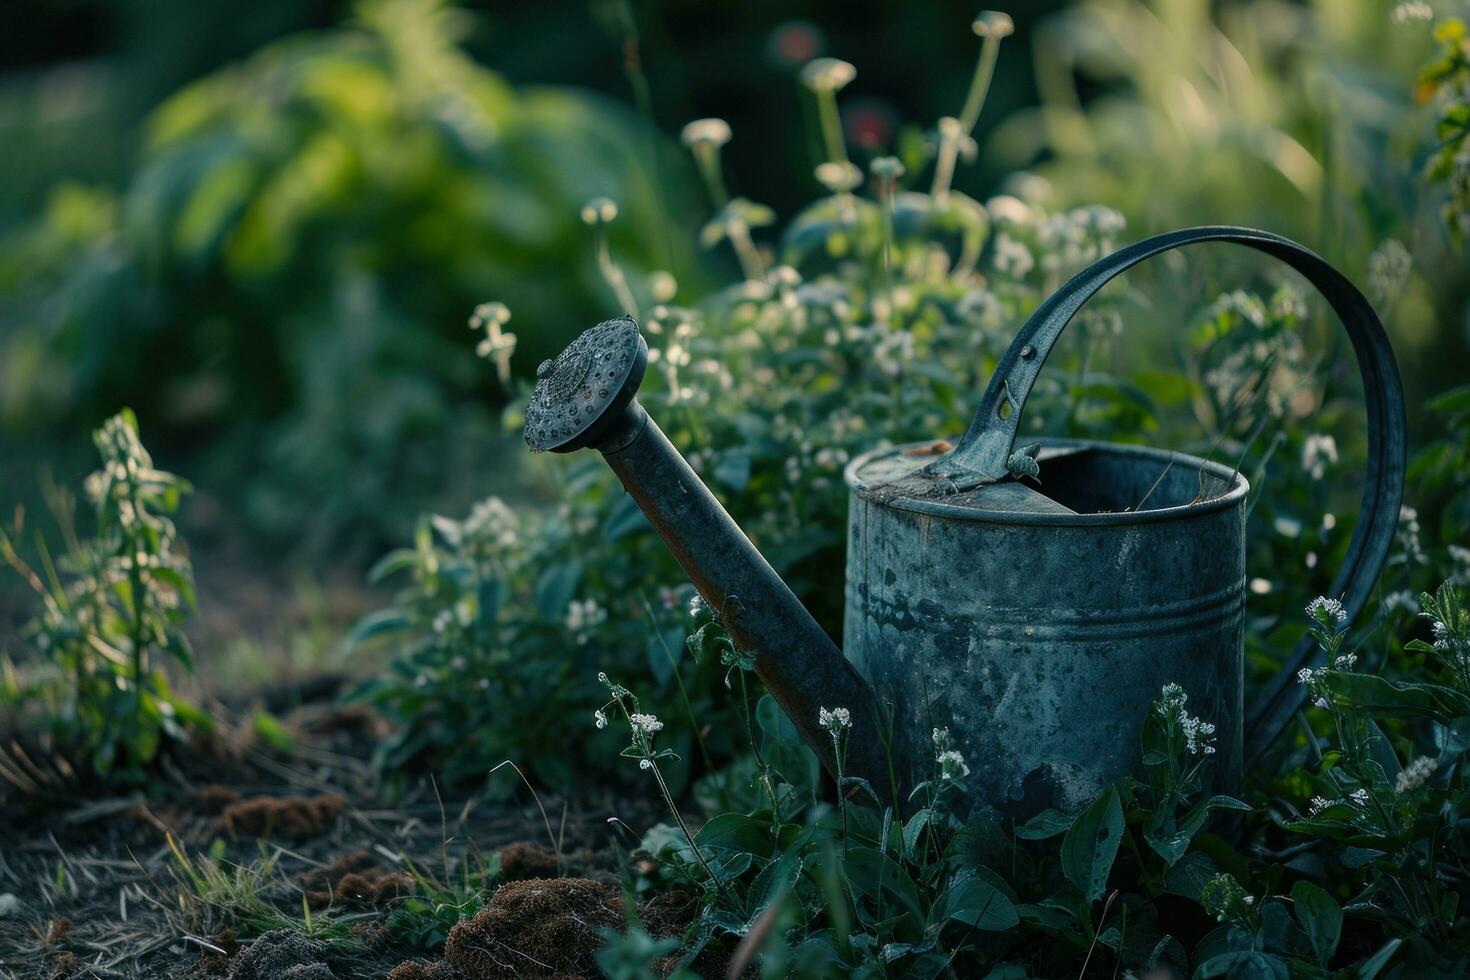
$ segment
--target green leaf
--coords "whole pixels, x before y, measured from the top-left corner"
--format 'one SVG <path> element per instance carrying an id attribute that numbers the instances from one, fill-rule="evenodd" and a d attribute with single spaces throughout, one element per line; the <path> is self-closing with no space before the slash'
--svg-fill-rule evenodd
<path id="1" fill-rule="evenodd" d="M 1254 951 L 1244 950 L 1224 953 L 1210 958 L 1197 968 L 1194 978 L 1210 978 L 1228 975 L 1233 980 L 1289 980 L 1289 971 L 1286 963 L 1277 957 Z"/>
<path id="2" fill-rule="evenodd" d="M 1195 805 L 1189 813 L 1170 830 L 1146 831 L 1145 838 L 1151 848 L 1163 858 L 1167 867 L 1172 867 L 1186 852 L 1195 835 L 1200 831 L 1210 814 L 1222 810 L 1251 812 L 1250 805 L 1228 796 L 1216 796 Z"/>
<path id="3" fill-rule="evenodd" d="M 723 454 L 714 467 L 713 476 L 716 482 L 733 492 L 742 492 L 749 482 L 752 471 L 752 458 L 749 450 L 733 450 Z"/>
<path id="4" fill-rule="evenodd" d="M 1016 835 L 1024 839 L 1035 840 L 1045 839 L 1065 833 L 1073 825 L 1074 817 L 1049 808 L 1038 814 L 1024 824 L 1015 828 Z"/>
<path id="5" fill-rule="evenodd" d="M 1394 938 L 1385 943 L 1374 955 L 1359 965 L 1356 974 L 1357 980 L 1373 980 L 1393 958 L 1402 944 L 1402 939 Z"/>
<path id="6" fill-rule="evenodd" d="M 255 734 L 264 741 L 273 749 L 279 752 L 284 753 L 291 751 L 294 745 L 294 740 L 284 726 L 275 716 L 264 710 L 256 710 L 252 720 L 252 726 Z"/>
<path id="7" fill-rule="evenodd" d="M 772 848 L 770 834 L 771 826 L 769 821 L 763 821 L 741 813 L 726 813 L 715 817 L 703 825 L 695 835 L 696 842 L 703 848 L 723 848 L 735 851 L 759 854 L 769 854 Z"/>
<path id="8" fill-rule="evenodd" d="M 904 826 L 903 835 L 905 853 L 911 860 L 916 855 L 919 841 L 925 827 L 930 823 L 931 811 L 927 808 L 923 808 L 914 814 Z"/>
<path id="9" fill-rule="evenodd" d="M 1068 879 L 1080 889 L 1090 903 L 1102 896 L 1124 830 L 1124 817 L 1116 789 L 1111 787 L 1079 814 L 1063 840 L 1061 848 L 1061 861 L 1063 870 Z"/>
<path id="10" fill-rule="evenodd" d="M 931 923 L 955 921 L 988 931 L 1002 931 L 1020 925 L 1020 916 L 1009 898 L 990 882 L 977 875 L 962 875 L 955 879 L 936 902 L 931 913 Z"/>
<path id="11" fill-rule="evenodd" d="M 1406 714 L 1430 718 L 1446 725 L 1470 715 L 1470 697 L 1456 690 L 1439 685 L 1419 683 L 1395 683 L 1373 674 L 1328 671 L 1322 675 L 1321 682 L 1332 694 L 1335 703 L 1342 707 L 1364 711 L 1377 717 L 1400 718 Z"/>
<path id="12" fill-rule="evenodd" d="M 410 627 L 412 623 L 406 612 L 395 608 L 390 608 L 372 613 L 360 619 L 346 637 L 345 642 L 349 650 L 355 648 L 376 635 L 389 632 L 401 631 Z"/>
<path id="13" fill-rule="evenodd" d="M 1303 880 L 1297 882 L 1291 893 L 1295 913 L 1310 941 L 1320 966 L 1326 967 L 1337 947 L 1340 938 L 1343 919 L 1342 911 L 1330 895 L 1322 888 L 1310 882 Z"/>
<path id="14" fill-rule="evenodd" d="M 538 612 L 543 619 L 550 621 L 560 621 L 575 593 L 582 574 L 582 565 L 578 562 L 567 562 L 550 566 L 544 570 L 538 580 L 536 588 L 536 601 Z"/>
<path id="15" fill-rule="evenodd" d="M 370 584 L 376 585 L 401 571 L 414 567 L 418 559 L 418 554 L 414 549 L 402 548 L 390 552 L 378 560 L 369 571 L 368 580 Z"/>

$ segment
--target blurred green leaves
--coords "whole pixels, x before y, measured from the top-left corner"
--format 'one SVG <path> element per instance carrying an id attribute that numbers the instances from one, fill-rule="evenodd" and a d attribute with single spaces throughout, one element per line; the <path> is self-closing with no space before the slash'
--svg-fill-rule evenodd
<path id="1" fill-rule="evenodd" d="M 569 333 L 612 310 L 577 210 L 594 195 L 614 196 L 623 212 L 612 242 L 635 284 L 672 263 L 681 279 L 697 281 L 691 243 L 671 255 L 646 243 L 663 241 L 664 193 L 647 175 L 647 130 L 628 110 L 587 95 L 549 88 L 518 92 L 461 52 L 468 15 L 435 0 L 364 0 L 349 26 L 287 38 L 182 89 L 153 113 L 140 159 L 120 195 L 62 185 L 41 220 L 0 243 L 0 363 L 5 364 L 0 432 L 27 434 L 81 425 L 128 400 L 172 442 L 207 446 L 193 468 L 242 510 L 250 528 L 323 546 L 349 533 L 371 539 L 406 522 L 427 487 L 450 493 L 482 478 L 491 461 L 450 453 L 448 431 L 493 433 L 492 405 L 505 394 L 467 358 L 466 312 L 490 295 L 517 310 L 521 366 L 554 352 Z M 673 160 L 661 173 L 688 176 Z"/>

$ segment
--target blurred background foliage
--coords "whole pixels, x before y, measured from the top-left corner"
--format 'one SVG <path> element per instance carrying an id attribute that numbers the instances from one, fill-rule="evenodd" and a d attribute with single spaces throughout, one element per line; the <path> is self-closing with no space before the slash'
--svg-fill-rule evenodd
<path id="1" fill-rule="evenodd" d="M 858 165 L 889 152 L 911 160 L 934 123 L 961 103 L 973 69 L 972 5 L 758 1 L 736 5 L 590 0 L 490 6 L 419 0 L 189 4 L 173 0 L 55 0 L 20 4 L 0 52 L 0 459 L 4 499 L 35 502 L 40 467 L 66 482 L 89 467 L 85 434 L 122 405 L 132 405 L 160 462 L 191 477 L 200 491 L 184 519 L 199 547 L 244 540 L 264 555 L 331 553 L 350 564 L 406 537 L 418 512 L 462 513 L 488 490 L 515 495 L 522 452 L 496 415 L 508 392 L 472 358 L 467 312 L 485 298 L 507 303 L 519 344 L 513 367 L 523 379 L 573 332 L 617 310 L 578 210 L 595 195 L 619 201 L 610 247 L 638 291 L 658 269 L 672 273 L 687 304 L 736 271 L 728 250 L 694 251 L 694 232 L 707 215 L 694 170 L 670 134 L 698 115 L 728 118 L 736 135 L 725 154 L 729 184 L 789 218 L 820 189 L 811 169 L 822 158 L 810 99 L 796 97 L 795 71 L 815 55 L 837 55 L 860 66 L 841 103 L 848 145 Z M 1005 45 L 978 130 L 979 158 L 956 175 L 955 189 L 985 201 L 1018 169 L 1042 175 L 1046 208 L 1100 203 L 1124 213 L 1130 237 L 1196 222 L 1267 226 L 1318 249 L 1365 285 L 1383 277 L 1386 240 L 1402 242 L 1412 265 L 1384 301 L 1420 430 L 1422 396 L 1457 383 L 1467 348 L 1465 265 L 1439 214 L 1444 195 L 1422 181 L 1435 141 L 1433 108 L 1415 103 L 1415 73 L 1435 52 L 1429 26 L 1382 0 L 1048 0 L 1012 10 L 1018 35 Z"/>

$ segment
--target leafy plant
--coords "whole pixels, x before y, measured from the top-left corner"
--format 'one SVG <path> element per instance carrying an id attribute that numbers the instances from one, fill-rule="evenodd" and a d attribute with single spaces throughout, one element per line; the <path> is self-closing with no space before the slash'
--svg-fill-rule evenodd
<path id="1" fill-rule="evenodd" d="M 1449 198 L 1444 207 L 1445 222 L 1458 241 L 1470 228 L 1470 95 L 1470 31 L 1462 19 L 1450 16 L 1434 27 L 1434 39 L 1439 47 L 1438 56 L 1421 70 L 1415 95 L 1423 102 L 1436 101 L 1439 114 L 1434 133 L 1439 143 L 1429 163 L 1428 174 L 1430 179 L 1448 184 Z"/>
<path id="2" fill-rule="evenodd" d="M 173 693 L 161 665 L 167 658 L 192 671 L 192 653 L 180 626 L 195 602 L 191 570 L 171 518 L 189 484 L 169 473 L 157 469 L 140 441 L 136 418 L 128 409 L 107 420 L 93 437 L 104 466 L 86 479 L 85 491 L 96 512 L 95 537 L 80 539 L 73 524 L 69 497 L 56 507 L 68 552 L 55 563 L 43 539 L 37 538 L 43 575 L 23 559 L 10 535 L 0 530 L 0 552 L 36 592 L 42 604 L 41 613 L 27 632 L 47 670 L 22 683 L 18 694 L 42 704 L 48 729 L 64 747 L 81 753 L 100 774 L 136 781 L 166 738 L 184 739 L 187 726 L 209 727 L 207 715 Z"/>
<path id="3" fill-rule="evenodd" d="M 1451 686 L 1356 672 L 1357 654 L 1342 652 L 1347 623 L 1337 603 L 1319 598 L 1308 611 L 1309 629 L 1324 647 L 1329 665 L 1303 677 L 1318 698 L 1315 715 L 1333 730 L 1312 768 L 1284 778 L 1298 787 L 1328 786 L 1300 812 L 1284 801 L 1202 795 L 1213 754 L 1213 724 L 1188 714 L 1183 690 L 1168 684 L 1154 704 L 1143 729 L 1139 774 L 1108 790 L 1075 815 L 1048 811 L 1014 826 L 951 811 L 942 800 L 970 771 L 943 731 L 935 731 L 934 771 L 900 810 L 882 809 L 859 787 L 838 795 L 841 811 L 773 768 L 750 780 L 752 809 L 712 814 L 691 840 L 655 826 L 642 842 L 657 870 L 629 871 L 633 889 L 701 888 L 703 909 L 684 936 L 682 964 L 697 969 L 714 947 L 729 949 L 777 914 L 786 925 L 763 940 L 758 956 L 791 966 L 793 976 L 937 976 L 946 972 L 997 977 L 1084 975 L 1094 961 L 1109 970 L 1174 971 L 1199 976 L 1416 976 L 1449 969 L 1468 952 L 1460 904 L 1470 884 L 1459 873 L 1466 841 L 1455 829 L 1470 798 L 1461 767 L 1470 742 L 1455 734 L 1470 725 L 1470 698 L 1459 673 L 1470 660 L 1470 615 L 1453 586 L 1421 599 L 1434 641 L 1407 645 L 1436 657 L 1453 676 Z M 772 709 L 751 750 L 812 756 Z M 1388 738 L 1376 721 L 1420 720 L 1409 739 Z M 1429 735 L 1438 752 L 1401 764 L 1399 751 Z M 823 709 L 823 722 L 839 743 L 847 726 L 841 709 Z M 779 782 L 779 816 L 766 803 L 765 778 Z M 1232 811 L 1236 821 L 1210 818 Z"/>
<path id="4" fill-rule="evenodd" d="M 673 253 L 653 245 L 679 211 L 660 198 L 678 192 L 680 171 L 667 165 L 660 183 L 642 168 L 647 134 L 629 109 L 553 86 L 518 91 L 463 51 L 472 15 L 441 0 L 361 0 L 338 27 L 285 38 L 189 84 L 160 104 L 147 120 L 139 156 L 119 191 L 60 183 L 38 221 L 0 240 L 0 429 L 9 435 L 42 437 L 129 403 L 173 445 L 205 445 L 191 463 L 248 530 L 317 550 L 348 540 L 388 541 L 408 531 L 427 491 L 458 502 L 471 500 L 504 386 L 471 370 L 460 314 L 482 293 L 503 297 L 541 331 L 520 330 L 519 346 L 531 367 L 566 339 L 564 323 L 595 315 L 600 297 L 595 261 L 576 211 L 593 194 L 615 194 L 623 212 L 615 244 L 641 272 L 671 268 L 693 287 L 700 281 L 690 246 Z M 474 455 L 455 449 L 482 439 Z"/>

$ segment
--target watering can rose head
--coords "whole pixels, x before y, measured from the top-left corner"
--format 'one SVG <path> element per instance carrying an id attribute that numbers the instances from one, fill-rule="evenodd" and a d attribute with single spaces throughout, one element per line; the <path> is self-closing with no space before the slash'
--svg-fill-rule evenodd
<path id="1" fill-rule="evenodd" d="M 647 347 L 630 316 L 598 324 L 541 367 L 526 415 L 525 439 L 534 451 L 599 450 L 797 729 L 830 770 L 861 778 L 879 794 L 901 803 L 909 788 L 931 778 L 951 782 L 979 812 L 1025 817 L 1050 807 L 1074 811 L 1130 770 L 1157 691 L 1171 690 L 1191 752 L 1211 759 L 1215 785 L 1227 790 L 1300 706 L 1307 692 L 1294 676 L 1320 648 L 1308 637 L 1246 714 L 1243 675 L 1246 481 L 1233 467 L 1162 449 L 1062 439 L 1016 446 L 1020 415 L 1052 345 L 1079 308 L 1109 280 L 1148 256 L 1196 242 L 1228 240 L 1286 261 L 1321 291 L 1348 330 L 1364 376 L 1371 456 L 1359 522 L 1333 595 L 1310 613 L 1323 629 L 1335 629 L 1362 605 L 1388 552 L 1402 497 L 1405 437 L 1402 391 L 1383 327 L 1359 291 L 1321 258 L 1283 238 L 1245 228 L 1200 228 L 1155 236 L 1097 261 L 1040 305 L 997 365 L 969 428 L 959 440 L 875 449 L 846 465 L 851 495 L 843 652 L 839 651 L 686 463 L 635 397 L 647 365 Z M 841 63 L 814 70 L 808 85 L 843 85 Z"/>

